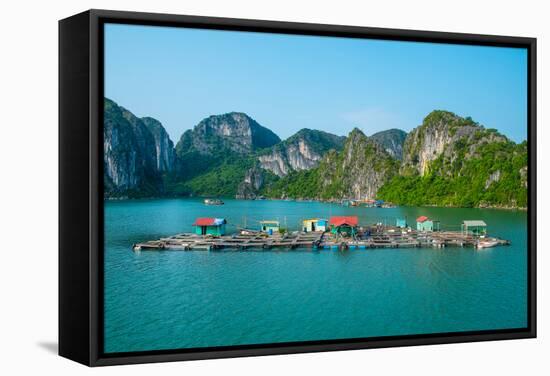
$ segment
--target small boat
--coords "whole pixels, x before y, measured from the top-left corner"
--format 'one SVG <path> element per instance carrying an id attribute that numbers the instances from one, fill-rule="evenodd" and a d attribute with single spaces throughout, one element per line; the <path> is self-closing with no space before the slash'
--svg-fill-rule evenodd
<path id="1" fill-rule="evenodd" d="M 498 241 L 492 240 L 481 240 L 476 244 L 476 248 L 481 249 L 485 248 L 489 248 L 494 247 L 498 245 Z"/>
<path id="2" fill-rule="evenodd" d="M 209 205 L 222 205 L 225 203 L 222 200 L 218 199 L 205 199 L 204 202 L 204 204 Z"/>
<path id="3" fill-rule="evenodd" d="M 260 231 L 246 228 L 243 228 L 239 229 L 239 234 L 242 235 L 257 235 L 261 232 Z"/>

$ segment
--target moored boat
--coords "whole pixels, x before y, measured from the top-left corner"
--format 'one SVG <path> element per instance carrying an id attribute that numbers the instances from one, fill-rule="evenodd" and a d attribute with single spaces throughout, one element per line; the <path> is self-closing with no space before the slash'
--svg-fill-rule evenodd
<path id="1" fill-rule="evenodd" d="M 260 233 L 260 232 L 261 231 L 252 229 L 244 228 L 240 228 L 239 230 L 239 234 L 242 235 L 256 235 Z"/>
<path id="2" fill-rule="evenodd" d="M 485 248 L 489 248 L 494 247 L 498 245 L 498 241 L 494 240 L 481 240 L 476 244 L 476 248 L 481 249 Z"/>
<path id="3" fill-rule="evenodd" d="M 204 204 L 209 205 L 222 205 L 225 203 L 222 200 L 218 199 L 204 199 Z"/>

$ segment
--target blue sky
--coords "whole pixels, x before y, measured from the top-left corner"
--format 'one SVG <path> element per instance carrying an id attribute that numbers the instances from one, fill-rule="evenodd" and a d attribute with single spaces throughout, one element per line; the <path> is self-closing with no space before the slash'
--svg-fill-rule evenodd
<path id="1" fill-rule="evenodd" d="M 517 142 L 527 139 L 527 53 L 525 49 L 453 45 L 307 36 L 109 24 L 105 28 L 105 95 L 140 117 L 151 116 L 162 122 L 174 142 L 178 141 L 182 133 L 210 115 L 235 111 L 244 112 L 285 139 L 302 128 L 318 129 L 345 136 L 356 126 L 368 135 L 388 128 L 398 128 L 408 131 L 421 124 L 423 118 L 434 109 L 445 109 L 471 118 L 489 128 L 495 128 Z"/>

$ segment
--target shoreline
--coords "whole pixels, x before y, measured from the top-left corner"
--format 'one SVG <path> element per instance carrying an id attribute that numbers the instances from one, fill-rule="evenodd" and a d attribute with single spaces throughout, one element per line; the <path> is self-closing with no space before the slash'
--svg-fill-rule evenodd
<path id="1" fill-rule="evenodd" d="M 400 207 L 439 208 L 462 209 L 485 209 L 511 211 L 522 211 L 527 212 L 529 208 L 523 207 L 499 206 L 492 205 L 468 207 L 454 206 L 424 205 L 399 205 L 395 204 L 396 208 Z M 215 196 L 162 196 L 138 197 L 134 197 L 122 196 L 120 197 L 104 197 L 103 201 L 106 202 L 129 201 L 150 200 L 177 199 L 196 199 L 201 200 L 206 198 L 210 198 Z M 329 200 L 307 199 L 288 199 L 276 198 L 254 199 L 250 199 L 230 197 L 216 196 L 217 197 L 223 200 L 248 201 L 276 201 L 299 202 L 314 202 L 340 205 L 341 200 Z M 361 207 L 364 208 L 373 209 L 369 207 Z M 389 208 L 381 208 L 385 210 Z M 362 208 L 359 206 L 355 208 Z"/>

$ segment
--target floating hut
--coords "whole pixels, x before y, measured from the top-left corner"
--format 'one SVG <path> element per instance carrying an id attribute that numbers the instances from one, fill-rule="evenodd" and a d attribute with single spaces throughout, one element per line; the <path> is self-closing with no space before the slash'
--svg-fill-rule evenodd
<path id="1" fill-rule="evenodd" d="M 193 224 L 194 228 L 194 233 L 198 235 L 209 235 L 220 236 L 225 235 L 226 229 L 226 225 L 227 221 L 223 218 L 197 218 Z"/>
<path id="2" fill-rule="evenodd" d="M 131 245 L 133 250 L 203 250 L 238 249 L 242 250 L 282 248 L 291 249 L 303 248 L 320 249 L 336 249 L 401 248 L 435 247 L 435 248 L 471 246 L 480 249 L 510 244 L 509 240 L 483 236 L 487 231 L 487 225 L 482 220 L 466 220 L 462 222 L 462 231 L 440 230 L 439 222 L 424 216 L 417 218 L 418 231 L 410 228 L 406 231 L 396 230 L 396 226 L 377 223 L 358 228 L 358 216 L 334 216 L 329 219 L 331 234 L 321 231 L 297 231 L 282 234 L 273 230 L 279 230 L 279 222 L 274 220 L 262 221 L 261 231 L 243 229 L 240 233 L 225 235 L 226 220 L 222 218 L 198 218 L 194 223 L 194 233 L 183 233 Z M 309 224 L 317 222 L 317 230 L 325 220 L 314 218 L 305 221 Z M 362 236 L 355 236 L 358 232 Z"/>
<path id="3" fill-rule="evenodd" d="M 480 236 L 483 235 L 483 236 L 487 234 L 487 225 L 484 221 L 480 220 L 463 220 L 461 228 L 462 228 L 462 232 L 463 234 Z"/>
<path id="4" fill-rule="evenodd" d="M 439 231 L 440 227 L 440 225 L 439 221 L 435 221 L 431 219 L 426 216 L 421 216 L 416 219 L 417 229 L 417 231 L 424 231 L 422 232 L 431 231 Z"/>
<path id="5" fill-rule="evenodd" d="M 334 234 L 340 234 L 355 235 L 357 231 L 358 221 L 358 216 L 334 216 L 330 218 L 329 223 L 331 227 L 331 232 Z"/>
<path id="6" fill-rule="evenodd" d="M 303 225 L 302 228 L 304 232 L 323 232 L 327 230 L 327 226 L 328 222 L 326 219 L 314 218 L 312 219 L 307 219 L 303 221 Z"/>
<path id="7" fill-rule="evenodd" d="M 280 225 L 279 221 L 273 220 L 262 220 L 264 221 L 260 221 L 260 231 L 266 233 L 270 234 L 270 235 L 274 233 L 279 232 L 280 226 Z"/>
<path id="8" fill-rule="evenodd" d="M 396 221 L 396 227 L 402 228 L 406 228 L 407 226 L 407 222 L 406 218 L 397 218 Z"/>

